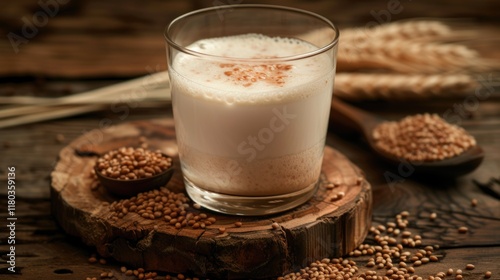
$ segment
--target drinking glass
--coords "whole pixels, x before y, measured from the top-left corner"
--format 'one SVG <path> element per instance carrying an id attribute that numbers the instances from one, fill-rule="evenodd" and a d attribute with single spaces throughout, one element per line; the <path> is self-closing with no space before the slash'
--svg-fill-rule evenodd
<path id="1" fill-rule="evenodd" d="M 234 215 L 264 215 L 284 211 L 302 204 L 312 197 L 317 189 L 320 176 L 334 80 L 339 31 L 327 18 L 307 11 L 286 7 L 266 5 L 227 5 L 193 11 L 172 21 L 165 32 L 173 111 L 181 167 L 187 192 L 193 201 L 211 210 Z"/>

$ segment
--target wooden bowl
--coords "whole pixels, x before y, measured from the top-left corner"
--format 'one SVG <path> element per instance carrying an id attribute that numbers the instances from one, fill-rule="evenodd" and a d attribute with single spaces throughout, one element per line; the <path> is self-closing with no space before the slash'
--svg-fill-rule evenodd
<path id="1" fill-rule="evenodd" d="M 150 177 L 130 180 L 125 180 L 117 179 L 109 177 L 103 175 L 98 171 L 96 166 L 94 166 L 95 173 L 97 176 L 101 185 L 105 188 L 111 193 L 118 196 L 127 197 L 133 196 L 139 193 L 144 192 L 158 188 L 167 184 L 171 178 L 174 172 L 174 168 L 172 166 L 162 172 Z"/>

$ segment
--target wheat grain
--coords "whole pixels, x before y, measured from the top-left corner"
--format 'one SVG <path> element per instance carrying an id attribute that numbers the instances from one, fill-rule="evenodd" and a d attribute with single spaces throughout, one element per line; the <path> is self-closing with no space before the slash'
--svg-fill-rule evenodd
<path id="1" fill-rule="evenodd" d="M 450 74 L 446 75 L 442 74 L 427 75 L 419 74 L 385 74 L 345 73 L 337 73 L 335 81 L 335 87 L 334 94 L 339 97 L 348 100 L 399 99 L 399 100 L 412 99 L 423 99 L 437 97 L 445 97 L 462 96 L 470 92 L 479 85 L 471 76 L 463 74 Z"/>

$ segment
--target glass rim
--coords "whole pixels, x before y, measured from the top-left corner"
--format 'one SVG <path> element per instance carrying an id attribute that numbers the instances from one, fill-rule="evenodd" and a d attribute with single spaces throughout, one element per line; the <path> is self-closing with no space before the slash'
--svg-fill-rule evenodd
<path id="1" fill-rule="evenodd" d="M 338 44 L 340 34 L 337 26 L 328 19 L 327 18 L 316 13 L 301 9 L 276 5 L 254 4 L 239 4 L 235 5 L 224 5 L 205 8 L 192 11 L 184 14 L 171 21 L 169 25 L 165 28 L 164 35 L 168 45 L 184 53 L 192 55 L 200 58 L 204 58 L 212 60 L 219 60 L 245 62 L 277 62 L 292 61 L 312 57 L 318 55 L 327 51 L 334 47 Z M 173 26 L 180 21 L 185 19 L 191 16 L 220 10 L 221 9 L 242 9 L 245 8 L 261 8 L 271 10 L 279 10 L 292 12 L 307 15 L 315 18 L 327 24 L 327 26 L 334 30 L 335 34 L 334 38 L 327 44 L 321 47 L 316 50 L 290 56 L 286 56 L 274 58 L 247 58 L 227 57 L 208 54 L 191 50 L 174 42 L 174 41 L 170 36 L 170 31 Z"/>

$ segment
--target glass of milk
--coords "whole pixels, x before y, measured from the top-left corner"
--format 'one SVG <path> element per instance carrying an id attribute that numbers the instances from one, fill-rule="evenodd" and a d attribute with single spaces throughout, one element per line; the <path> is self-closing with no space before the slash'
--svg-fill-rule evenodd
<path id="1" fill-rule="evenodd" d="M 303 204 L 315 194 L 320 176 L 334 80 L 339 33 L 337 28 L 326 18 L 310 12 L 286 7 L 262 5 L 228 5 L 199 10 L 184 15 L 172 21 L 165 32 L 175 126 L 182 171 L 187 192 L 193 201 L 211 210 L 234 215 L 264 215 L 284 211 Z"/>

